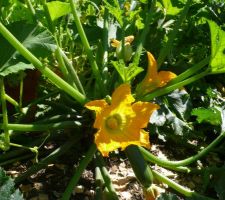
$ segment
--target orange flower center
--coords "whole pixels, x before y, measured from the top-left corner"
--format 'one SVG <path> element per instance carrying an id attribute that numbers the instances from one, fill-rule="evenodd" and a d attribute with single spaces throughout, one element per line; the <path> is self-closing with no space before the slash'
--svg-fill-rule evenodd
<path id="1" fill-rule="evenodd" d="M 119 130 L 121 129 L 122 121 L 122 116 L 119 114 L 115 114 L 108 116 L 105 121 L 105 127 L 109 130 L 114 131 L 112 130 L 116 131 L 114 130 Z"/>

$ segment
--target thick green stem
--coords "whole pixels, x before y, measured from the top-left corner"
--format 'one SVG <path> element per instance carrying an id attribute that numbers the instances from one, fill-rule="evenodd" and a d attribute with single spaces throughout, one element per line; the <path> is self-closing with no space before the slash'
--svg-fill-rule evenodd
<path id="1" fill-rule="evenodd" d="M 0 94 L 2 107 L 3 121 L 2 128 L 4 131 L 4 150 L 8 150 L 9 148 L 10 138 L 8 124 L 8 118 L 6 102 L 5 93 L 3 77 L 0 77 Z"/>
<path id="2" fill-rule="evenodd" d="M 162 160 L 152 154 L 147 150 L 142 147 L 139 147 L 140 150 L 146 160 L 153 163 L 157 164 L 164 167 L 169 167 L 172 169 L 174 168 L 172 167 L 184 166 L 188 165 L 198 160 L 202 157 L 206 155 L 208 153 L 216 146 L 225 138 L 225 132 L 223 133 L 222 133 L 210 144 L 205 148 L 195 155 L 183 160 L 177 161 Z"/>
<path id="3" fill-rule="evenodd" d="M 16 106 L 14 107 L 19 109 L 20 107 L 18 102 L 11 97 L 9 95 L 5 94 L 5 99 L 14 106 Z"/>
<path id="4" fill-rule="evenodd" d="M 118 197 L 115 190 L 113 185 L 109 174 L 105 166 L 105 165 L 102 155 L 101 156 L 100 152 L 98 152 L 94 155 L 96 155 L 96 163 L 100 170 L 106 187 L 108 190 L 110 196 L 111 194 L 111 200 L 118 200 Z"/>
<path id="5" fill-rule="evenodd" d="M 24 155 L 21 156 L 18 156 L 15 158 L 10 159 L 3 161 L 0 162 L 0 166 L 8 165 L 14 163 L 15 163 L 22 160 L 26 160 L 26 159 L 34 157 L 34 154 L 30 154 L 32 153 Z"/>
<path id="6" fill-rule="evenodd" d="M 152 1 L 151 7 L 149 12 L 147 12 L 147 16 L 145 22 L 145 26 L 141 34 L 140 38 L 138 42 L 136 51 L 134 56 L 133 61 L 138 67 L 139 63 L 139 62 L 141 54 L 143 47 L 144 42 L 145 44 L 145 40 L 150 28 L 150 23 L 152 19 L 152 17 L 154 13 L 155 5 L 156 1 L 154 1 L 156 0 Z"/>
<path id="7" fill-rule="evenodd" d="M 106 94 L 104 83 L 101 76 L 98 66 L 94 57 L 87 38 L 85 33 L 78 15 L 76 10 L 75 3 L 72 1 L 74 0 L 69 0 L 71 6 L 72 12 L 77 29 L 85 50 L 91 66 L 95 77 L 99 87 L 100 91 L 103 95 L 107 95 Z"/>
<path id="8" fill-rule="evenodd" d="M 80 125 L 80 123 L 75 121 L 66 121 L 57 123 L 39 124 L 7 124 L 7 130 L 21 131 L 23 132 L 44 131 L 58 129 L 72 128 L 79 127 Z M 0 124 L 0 129 L 3 129 L 3 131 L 5 127 L 4 124 Z"/>
<path id="9" fill-rule="evenodd" d="M 192 196 L 194 192 L 189 190 L 190 189 L 187 189 L 175 182 L 164 176 L 158 172 L 154 170 L 152 170 L 153 176 L 160 181 L 166 184 L 170 187 L 173 188 L 173 189 L 187 197 L 191 197 Z"/>
<path id="10" fill-rule="evenodd" d="M 165 45 L 161 50 L 159 56 L 157 60 L 158 65 L 158 69 L 159 69 L 167 56 L 171 50 L 172 49 L 174 40 L 182 23 L 186 17 L 187 14 L 189 9 L 192 2 L 192 0 L 187 0 L 187 1 L 183 10 L 181 13 L 181 14 L 174 27 L 173 31 L 169 34 L 168 38 L 168 42 Z"/>
<path id="11" fill-rule="evenodd" d="M 108 39 L 109 29 L 109 13 L 108 9 L 105 9 L 104 14 L 104 23 L 103 34 L 103 38 L 102 42 L 103 48 L 102 65 L 102 70 L 104 77 L 105 75 L 104 80 L 107 80 L 108 68 L 107 66 L 108 62 L 108 47 L 109 49 L 108 41 L 109 37 Z"/>
<path id="12" fill-rule="evenodd" d="M 187 197 L 196 197 L 193 199 L 197 199 L 200 198 L 198 199 L 211 200 L 215 200 L 215 199 L 204 196 L 197 193 L 186 188 L 171 180 L 165 176 L 154 170 L 152 170 L 152 172 L 155 178 L 162 182 L 166 184 L 170 187 L 172 188 L 181 194 L 182 194 Z"/>
<path id="13" fill-rule="evenodd" d="M 189 77 L 193 75 L 198 71 L 200 70 L 208 64 L 210 60 L 210 57 L 208 57 L 204 59 L 195 65 L 185 71 L 177 76 L 177 77 L 171 80 L 167 85 L 168 86 L 170 86 L 180 82 Z"/>
<path id="14" fill-rule="evenodd" d="M 156 90 L 149 94 L 148 94 L 142 98 L 140 99 L 143 101 L 150 101 L 156 97 L 161 96 L 170 92 L 171 92 L 176 89 L 182 88 L 182 87 L 200 79 L 207 75 L 208 75 L 209 72 L 207 71 L 201 73 L 191 77 L 181 82 L 179 82 L 175 84 L 167 86 L 164 87 Z"/>
<path id="15" fill-rule="evenodd" d="M 63 90 L 70 95 L 80 103 L 83 104 L 87 101 L 86 97 L 67 83 L 57 75 L 51 70 L 48 68 L 43 66 L 41 62 L 28 50 L 8 31 L 2 23 L 0 23 L 0 32 L 7 41 L 20 53 L 39 70 L 40 70 L 42 74 L 49 78 L 51 82 L 61 89 Z"/>
<path id="16" fill-rule="evenodd" d="M 96 145 L 94 144 L 92 144 L 82 161 L 81 161 L 79 165 L 76 169 L 75 173 L 71 179 L 61 199 L 64 200 L 69 200 L 72 193 L 76 184 L 77 184 L 83 172 L 86 168 L 89 163 L 92 159 L 96 151 Z"/>
<path id="17" fill-rule="evenodd" d="M 68 71 L 76 86 L 80 92 L 84 95 L 85 95 L 85 92 L 80 80 L 73 66 L 70 61 L 61 48 L 59 48 L 59 52 L 61 55 L 61 56 L 64 60 L 66 64 L 67 68 Z"/>

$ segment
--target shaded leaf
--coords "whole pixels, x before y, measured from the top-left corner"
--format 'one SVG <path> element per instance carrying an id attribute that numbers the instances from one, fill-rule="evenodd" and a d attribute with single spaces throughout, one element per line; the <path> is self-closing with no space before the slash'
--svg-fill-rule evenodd
<path id="1" fill-rule="evenodd" d="M 153 132 L 156 132 L 159 136 L 160 138 L 164 140 L 169 137 L 174 138 L 178 137 L 176 136 L 186 137 L 190 134 L 189 133 L 193 131 L 193 127 L 190 126 L 186 121 L 179 118 L 179 116 L 177 116 L 175 112 L 171 111 L 171 110 L 164 102 L 158 101 L 157 103 L 160 107 L 160 109 L 156 110 L 152 115 L 150 119 L 150 123 L 155 125 L 156 130 Z"/>
<path id="2" fill-rule="evenodd" d="M 1 200 L 22 200 L 24 199 L 21 193 L 17 188 L 17 191 L 14 187 L 15 183 L 14 185 L 13 179 L 7 176 L 6 175 L 4 171 L 0 167 L 0 188 Z"/>
<path id="3" fill-rule="evenodd" d="M 212 125 L 221 125 L 222 122 L 221 115 L 220 111 L 215 108 L 204 108 L 200 107 L 202 108 L 197 108 L 192 110 L 191 114 L 198 117 L 197 118 L 198 123 L 208 123 Z"/>
<path id="4" fill-rule="evenodd" d="M 210 29 L 211 35 L 211 72 L 214 73 L 225 73 L 225 31 L 222 30 L 216 23 L 212 21 L 208 21 Z"/>
<path id="5" fill-rule="evenodd" d="M 156 200 L 179 200 L 180 199 L 177 195 L 170 193 L 166 194 L 168 193 L 164 193 L 160 195 Z"/>
<path id="6" fill-rule="evenodd" d="M 191 110 L 192 110 L 192 104 L 190 98 L 190 96 L 184 89 L 180 90 L 178 89 L 168 95 L 167 98 L 171 108 L 173 108 L 173 111 L 177 113 L 181 118 L 181 119 L 186 120 L 189 118 Z"/>
<path id="7" fill-rule="evenodd" d="M 53 21 L 59 18 L 60 17 L 61 17 L 70 13 L 71 11 L 70 3 L 63 2 L 59 1 L 50 1 L 52 2 L 48 2 L 47 5 L 49 12 L 50 16 L 52 20 Z"/>
<path id="8" fill-rule="evenodd" d="M 12 34 L 16 36 L 19 41 L 29 50 L 37 57 L 41 57 L 44 58 L 48 56 L 50 54 L 55 51 L 56 47 L 54 38 L 53 37 L 48 30 L 42 27 L 33 25 L 29 25 L 23 22 L 12 23 L 9 27 L 7 27 Z M 11 73 L 16 73 L 20 71 L 22 71 L 26 69 L 33 69 L 34 67 L 27 61 L 9 44 L 7 40 L 0 35 L 0 41 L 1 45 L 0 52 L 1 57 L 0 64 L 0 75 L 2 76 L 6 76 L 10 74 Z"/>

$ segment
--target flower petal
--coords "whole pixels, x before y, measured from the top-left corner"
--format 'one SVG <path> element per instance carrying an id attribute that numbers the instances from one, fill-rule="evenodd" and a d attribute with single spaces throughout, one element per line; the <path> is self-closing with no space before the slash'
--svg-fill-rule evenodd
<path id="1" fill-rule="evenodd" d="M 89 109 L 90 110 L 91 110 L 95 111 L 96 115 L 96 118 L 94 124 L 94 128 L 100 128 L 102 123 L 103 118 L 102 117 L 101 113 L 104 109 L 105 111 L 108 106 L 109 108 L 109 106 L 105 100 L 93 100 L 95 101 L 91 101 L 85 104 L 85 107 Z"/>
<path id="2" fill-rule="evenodd" d="M 90 110 L 94 110 L 96 113 L 101 112 L 102 108 L 103 109 L 108 105 L 106 101 L 104 100 L 93 100 L 95 101 L 91 101 L 85 104 L 84 106 Z"/>
<path id="3" fill-rule="evenodd" d="M 115 106 L 119 106 L 119 104 L 121 104 L 125 105 L 130 104 L 135 101 L 135 100 L 131 94 L 131 89 L 129 84 L 123 84 L 121 85 L 117 88 L 116 89 L 113 93 L 112 96 L 112 105 Z"/>
<path id="4" fill-rule="evenodd" d="M 157 79 L 158 74 L 157 71 L 158 71 L 157 67 L 157 63 L 153 55 L 149 52 L 147 52 L 148 62 L 148 69 L 146 77 L 147 80 L 151 79 L 153 82 L 156 78 Z"/>
<path id="5" fill-rule="evenodd" d="M 142 102 L 141 101 L 134 103 L 132 106 L 133 109 L 136 114 L 136 116 L 133 120 L 133 124 L 134 123 L 141 128 L 145 128 L 147 125 L 150 119 L 150 117 L 155 110 L 159 109 L 159 106 L 156 104 L 151 103 L 147 102 Z"/>
<path id="6" fill-rule="evenodd" d="M 158 75 L 160 82 L 159 87 L 163 87 L 164 86 L 170 81 L 176 77 L 176 74 L 172 73 L 174 72 L 166 71 L 160 71 L 158 74 Z"/>
<path id="7" fill-rule="evenodd" d="M 120 41 L 116 40 L 117 39 L 112 39 L 111 42 L 111 46 L 116 48 L 120 45 Z"/>
<path id="8" fill-rule="evenodd" d="M 141 129 L 135 131 L 135 135 L 133 132 L 134 130 L 131 132 L 121 133 L 115 134 L 113 137 L 110 133 L 110 135 L 100 129 L 95 135 L 95 142 L 99 151 L 101 152 L 103 156 L 108 156 L 109 152 L 113 151 L 119 148 L 121 148 L 121 150 L 123 150 L 128 146 L 132 144 L 140 146 L 143 146 L 147 148 L 150 148 L 149 135 L 149 133 L 148 133 Z"/>

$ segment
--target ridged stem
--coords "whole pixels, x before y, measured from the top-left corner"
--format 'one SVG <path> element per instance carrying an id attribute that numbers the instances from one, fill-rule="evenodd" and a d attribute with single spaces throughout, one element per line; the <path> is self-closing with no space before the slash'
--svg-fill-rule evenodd
<path id="1" fill-rule="evenodd" d="M 200 79 L 209 74 L 208 70 L 207 70 L 203 72 L 193 76 L 183 81 L 176 83 L 172 85 L 166 86 L 162 88 L 156 90 L 152 92 L 141 98 L 139 98 L 143 101 L 150 101 L 157 97 L 164 95 L 175 90 L 176 89 L 182 88 L 182 87 L 191 83 Z"/>
<path id="2" fill-rule="evenodd" d="M 79 127 L 80 125 L 81 124 L 75 121 L 63 121 L 61 122 L 56 123 L 40 124 L 7 124 L 7 126 L 5 127 L 5 125 L 0 123 L 0 129 L 5 130 L 5 129 L 6 128 L 6 130 L 10 130 L 26 132 L 44 131 L 51 130 L 59 129 L 72 128 Z"/>
<path id="3" fill-rule="evenodd" d="M 208 153 L 222 141 L 225 137 L 225 132 L 223 133 L 222 133 L 211 143 L 205 148 L 195 155 L 183 160 L 177 161 L 162 160 L 155 156 L 147 150 L 142 147 L 139 147 L 140 150 L 146 160 L 153 163 L 157 164 L 164 167 L 171 167 L 169 168 L 173 169 L 173 167 L 185 166 L 190 164 L 198 160 L 202 157 L 206 155 Z"/>
<path id="4" fill-rule="evenodd" d="M 76 170 L 67 187 L 61 199 L 62 200 L 69 200 L 72 193 L 74 189 L 74 188 L 78 182 L 83 172 L 86 168 L 89 163 L 92 159 L 96 151 L 96 145 L 94 144 L 92 144 L 89 149 L 84 156 L 84 157 L 81 161 L 79 165 L 76 169 Z"/>
<path id="5" fill-rule="evenodd" d="M 87 38 L 80 20 L 76 10 L 76 8 L 75 4 L 73 0 L 69 0 L 71 7 L 72 12 L 77 29 L 82 42 L 86 53 L 90 63 L 93 73 L 95 77 L 100 90 L 99 92 L 101 92 L 103 96 L 106 95 L 106 92 L 103 80 L 102 79 L 101 74 L 99 70 L 99 68 L 94 57 L 93 53 L 91 49 Z"/>
<path id="6" fill-rule="evenodd" d="M 67 93 L 75 99 L 80 103 L 84 105 L 87 100 L 86 97 L 77 90 L 75 89 L 62 79 L 51 70 L 43 65 L 35 56 L 18 41 L 6 28 L 1 22 L 0 24 L 0 32 L 7 41 L 22 55 L 30 62 L 39 70 L 40 70 L 42 74 L 49 78 L 50 81 L 55 85 Z"/>
<path id="7" fill-rule="evenodd" d="M 4 150 L 8 150 L 10 145 L 9 146 L 10 142 L 10 137 L 8 125 L 8 119 L 7 108 L 5 94 L 4 82 L 3 77 L 0 77 L 0 96 L 2 107 L 3 121 L 2 128 L 4 131 L 4 144 L 2 148 L 4 148 Z"/>

